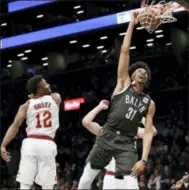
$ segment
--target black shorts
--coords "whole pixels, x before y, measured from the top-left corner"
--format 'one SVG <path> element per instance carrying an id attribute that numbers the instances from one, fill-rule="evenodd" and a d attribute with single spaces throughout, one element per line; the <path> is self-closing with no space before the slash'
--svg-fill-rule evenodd
<path id="1" fill-rule="evenodd" d="M 95 169 L 104 169 L 104 167 L 108 165 L 112 158 L 113 157 L 115 158 L 116 164 L 116 176 L 126 175 L 130 175 L 131 171 L 132 168 L 137 161 L 138 159 L 138 155 L 135 147 L 134 140 L 134 139 L 130 140 L 130 139 L 115 132 L 110 131 L 110 130 L 106 128 L 104 129 L 103 129 L 101 133 L 97 138 L 95 143 L 86 161 L 90 163 L 92 168 Z"/>

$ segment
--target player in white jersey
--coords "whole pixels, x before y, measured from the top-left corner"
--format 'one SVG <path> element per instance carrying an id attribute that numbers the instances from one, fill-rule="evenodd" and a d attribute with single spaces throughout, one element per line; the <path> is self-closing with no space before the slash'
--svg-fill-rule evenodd
<path id="1" fill-rule="evenodd" d="M 92 110 L 83 118 L 82 122 L 83 126 L 89 130 L 92 133 L 97 136 L 98 135 L 99 135 L 102 129 L 102 126 L 101 126 L 97 123 L 93 121 L 97 114 L 103 110 L 104 110 L 108 109 L 109 103 L 107 100 L 104 100 L 100 102 L 98 106 L 97 106 Z M 112 159 L 108 166 L 105 167 L 106 171 L 106 174 L 104 178 L 103 185 L 103 189 L 118 189 L 118 185 L 116 185 L 117 181 L 115 178 L 115 161 L 113 157 Z M 134 189 L 138 189 L 138 183 L 137 178 L 131 176 L 127 176 L 129 184 L 127 185 L 129 186 L 124 188 L 127 189 L 131 189 L 131 187 Z M 136 139 L 143 138 L 145 129 L 140 127 L 138 127 L 138 131 L 137 134 Z M 91 185 L 93 180 L 96 175 L 96 172 L 90 174 L 88 172 L 88 175 L 91 179 Z M 157 133 L 157 131 L 153 125 L 154 137 Z M 142 123 L 144 126 L 145 122 L 145 118 L 142 118 L 141 124 Z M 84 172 L 87 172 L 87 168 L 85 170 Z M 118 183 L 121 183 L 121 179 L 120 182 Z"/>
<path id="2" fill-rule="evenodd" d="M 15 118 L 13 122 L 9 128 L 5 136 L 1 145 L 1 156 L 5 161 L 9 162 L 11 158 L 10 154 L 8 153 L 6 149 L 11 140 L 15 137 L 18 132 L 20 127 L 25 119 L 27 124 L 26 132 L 27 134 L 27 138 L 23 140 L 21 150 L 21 157 L 18 174 L 17 175 L 17 181 L 20 182 L 20 189 L 30 189 L 34 182 L 42 186 L 42 189 L 53 189 L 54 184 L 56 184 L 56 163 L 55 158 L 57 154 L 57 149 L 56 145 L 54 141 L 55 133 L 59 126 L 59 106 L 61 102 L 60 94 L 55 93 L 51 93 L 50 85 L 39 75 L 29 79 L 27 86 L 29 93 L 33 95 L 31 99 L 24 104 L 20 106 Z"/>

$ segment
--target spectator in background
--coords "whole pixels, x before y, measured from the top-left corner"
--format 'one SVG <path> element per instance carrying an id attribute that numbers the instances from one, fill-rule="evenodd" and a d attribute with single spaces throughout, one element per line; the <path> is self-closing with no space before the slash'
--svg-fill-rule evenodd
<path id="1" fill-rule="evenodd" d="M 159 145 L 156 150 L 158 155 L 165 154 L 167 153 L 168 147 L 164 142 L 159 142 Z"/>
<path id="2" fill-rule="evenodd" d="M 185 137 L 184 137 L 187 144 L 189 144 L 189 130 L 187 134 Z"/>
<path id="3" fill-rule="evenodd" d="M 153 171 L 159 170 L 157 171 L 162 171 L 163 169 L 163 165 L 160 158 L 156 158 L 155 164 L 156 162 L 155 170 Z"/>
<path id="4" fill-rule="evenodd" d="M 72 187 L 71 190 L 77 190 L 78 188 L 78 182 L 77 181 L 73 181 Z"/>
<path id="5" fill-rule="evenodd" d="M 177 144 L 175 140 L 173 142 L 172 150 L 171 148 L 171 153 L 173 157 L 177 157 L 180 153 L 180 148 Z"/>
<path id="6" fill-rule="evenodd" d="M 146 166 L 145 171 L 145 175 L 146 179 L 149 179 L 150 177 L 153 172 L 153 168 L 151 164 L 149 162 Z"/>
<path id="7" fill-rule="evenodd" d="M 139 176 L 139 182 L 138 180 L 139 186 L 139 188 L 142 190 L 146 189 L 147 188 L 146 183 L 147 182 L 146 178 L 147 177 L 143 174 Z"/>
<path id="8" fill-rule="evenodd" d="M 159 172 L 156 168 L 153 173 L 154 174 L 151 174 L 148 184 L 149 185 L 147 185 L 149 189 L 153 190 L 157 190 L 161 189 L 161 184 L 160 179 L 161 181 L 161 175 L 160 177 Z"/>
<path id="9" fill-rule="evenodd" d="M 142 182 L 141 180 L 139 183 L 139 186 L 140 190 L 144 190 L 148 187 L 146 187 L 146 183 Z"/>
<path id="10" fill-rule="evenodd" d="M 166 165 L 165 167 L 164 165 L 164 170 L 161 176 L 161 189 L 168 190 L 169 190 L 175 181 L 173 178 L 172 173 L 170 170 L 170 168 Z"/>

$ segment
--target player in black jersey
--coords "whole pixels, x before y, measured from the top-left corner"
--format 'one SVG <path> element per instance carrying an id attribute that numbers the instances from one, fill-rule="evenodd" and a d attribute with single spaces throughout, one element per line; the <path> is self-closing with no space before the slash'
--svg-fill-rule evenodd
<path id="1" fill-rule="evenodd" d="M 140 62 L 134 63 L 129 69 L 129 53 L 132 34 L 135 26 L 138 23 L 137 18 L 137 13 L 133 13 L 131 20 L 122 44 L 118 68 L 117 84 L 112 96 L 110 110 L 107 121 L 98 137 L 97 135 L 96 141 L 87 159 L 87 164 L 79 183 L 78 189 L 90 189 L 92 177 L 96 173 L 105 167 L 114 156 L 116 163 L 116 171 L 115 173 L 117 189 L 125 189 L 126 186 L 128 189 L 138 188 L 137 184 L 129 183 L 144 170 L 148 157 L 153 137 L 153 118 L 155 111 L 155 105 L 148 95 L 144 94 L 143 91 L 149 84 L 151 77 L 151 73 L 147 64 Z M 135 137 L 137 133 L 138 125 L 143 116 L 146 117 L 145 124 L 145 131 L 143 141 L 143 148 L 142 157 L 137 163 L 138 157 L 135 145 Z"/>
<path id="2" fill-rule="evenodd" d="M 83 126 L 93 134 L 96 136 L 99 135 L 102 129 L 102 125 L 101 127 L 96 121 L 95 123 L 94 118 L 103 110 L 107 110 L 109 106 L 109 102 L 107 100 L 103 100 L 94 108 L 83 118 L 82 122 Z M 103 182 L 103 189 L 116 189 L 116 184 L 117 180 L 115 178 L 115 161 L 113 157 L 108 166 L 105 167 L 106 171 Z M 138 126 L 137 134 L 135 138 L 138 139 L 143 139 L 144 134 L 144 130 L 145 118 L 143 117 L 141 121 L 137 126 Z M 132 182 L 132 184 L 136 184 L 138 187 L 137 179 L 135 178 L 134 177 L 132 181 L 130 180 L 129 186 Z M 91 185 L 94 178 L 95 178 L 98 171 L 95 173 L 94 171 L 93 175 L 94 173 L 93 177 L 92 175 L 90 176 L 91 182 L 90 186 Z M 157 131 L 153 125 L 153 131 L 154 137 L 157 133 Z M 143 128 L 140 127 L 144 126 L 143 127 Z M 125 162 L 127 162 L 126 159 Z M 135 188 L 134 185 L 133 188 Z"/>

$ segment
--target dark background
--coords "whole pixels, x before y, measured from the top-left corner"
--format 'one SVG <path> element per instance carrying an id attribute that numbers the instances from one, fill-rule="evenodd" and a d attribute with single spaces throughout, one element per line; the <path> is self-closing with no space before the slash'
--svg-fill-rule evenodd
<path id="1" fill-rule="evenodd" d="M 13 120 L 19 106 L 25 102 L 28 98 L 28 94 L 26 90 L 26 84 L 28 79 L 36 74 L 41 74 L 51 83 L 53 91 L 59 92 L 63 101 L 70 99 L 84 97 L 86 102 L 81 105 L 80 110 L 65 112 L 63 108 L 63 102 L 60 111 L 60 125 L 56 137 L 56 142 L 58 146 L 57 167 L 58 183 L 54 189 L 76 189 L 78 182 L 83 170 L 85 160 L 96 138 L 86 130 L 81 123 L 83 116 L 95 106 L 96 106 L 101 99 L 106 99 L 110 100 L 111 95 L 116 84 L 116 80 L 117 66 L 120 48 L 123 38 L 120 34 L 126 31 L 128 24 L 124 24 L 108 28 L 81 33 L 74 35 L 56 39 L 3 50 L 1 54 L 1 107 L 0 111 L 1 117 L 1 140 Z M 136 46 L 136 49 L 130 50 L 131 58 L 131 64 L 135 61 L 140 60 L 146 62 L 152 70 L 152 80 L 149 88 L 147 91 L 156 104 L 156 112 L 154 124 L 158 131 L 158 135 L 154 138 L 148 163 L 145 172 L 139 178 L 139 184 L 141 189 L 170 189 L 176 180 L 180 179 L 188 169 L 189 138 L 188 125 L 188 11 L 173 14 L 179 20 L 175 23 L 162 25 L 152 34 L 148 34 L 146 30 L 139 30 L 137 25 L 133 35 L 131 47 Z M 8 14 L 7 11 L 7 1 L 2 1 L 1 8 L 2 10 L 1 19 L 1 39 L 4 38 L 52 27 L 80 21 L 133 9 L 140 7 L 140 0 L 127 1 L 57 1 L 51 4 L 27 9 Z M 12 155 L 12 161 L 7 164 L 3 161 L 1 163 L 1 183 L 2 189 L 19 187 L 15 182 L 15 177 L 18 169 L 20 149 L 22 139 L 26 137 L 25 131 L 26 123 L 21 127 L 18 136 L 13 140 L 8 148 Z M 103 170 L 97 177 L 93 184 L 93 189 L 101 189 L 104 174 Z M 103 125 L 106 122 L 107 112 L 101 112 L 95 120 Z M 148 39 L 153 39 L 153 46 L 147 47 Z M 139 155 L 141 153 L 142 143 L 139 139 L 138 144 Z M 89 48 L 83 48 L 83 44 L 90 44 Z M 80 9 L 73 9 L 77 5 L 81 5 Z M 103 36 L 109 37 L 104 40 L 99 40 Z M 73 40 L 77 40 L 77 43 L 69 44 Z M 81 14 L 76 13 L 81 10 L 85 11 Z M 98 46 L 104 46 L 103 49 L 97 49 Z M 157 35 L 165 35 L 159 39 Z M 17 55 L 21 53 L 25 54 L 20 57 Z M 27 56 L 27 60 L 20 60 Z M 25 53 L 26 50 L 32 50 L 28 53 Z M 102 50 L 108 50 L 104 54 Z M 42 14 L 41 18 L 36 17 Z M 4 22 L 7 26 L 2 26 Z"/>

